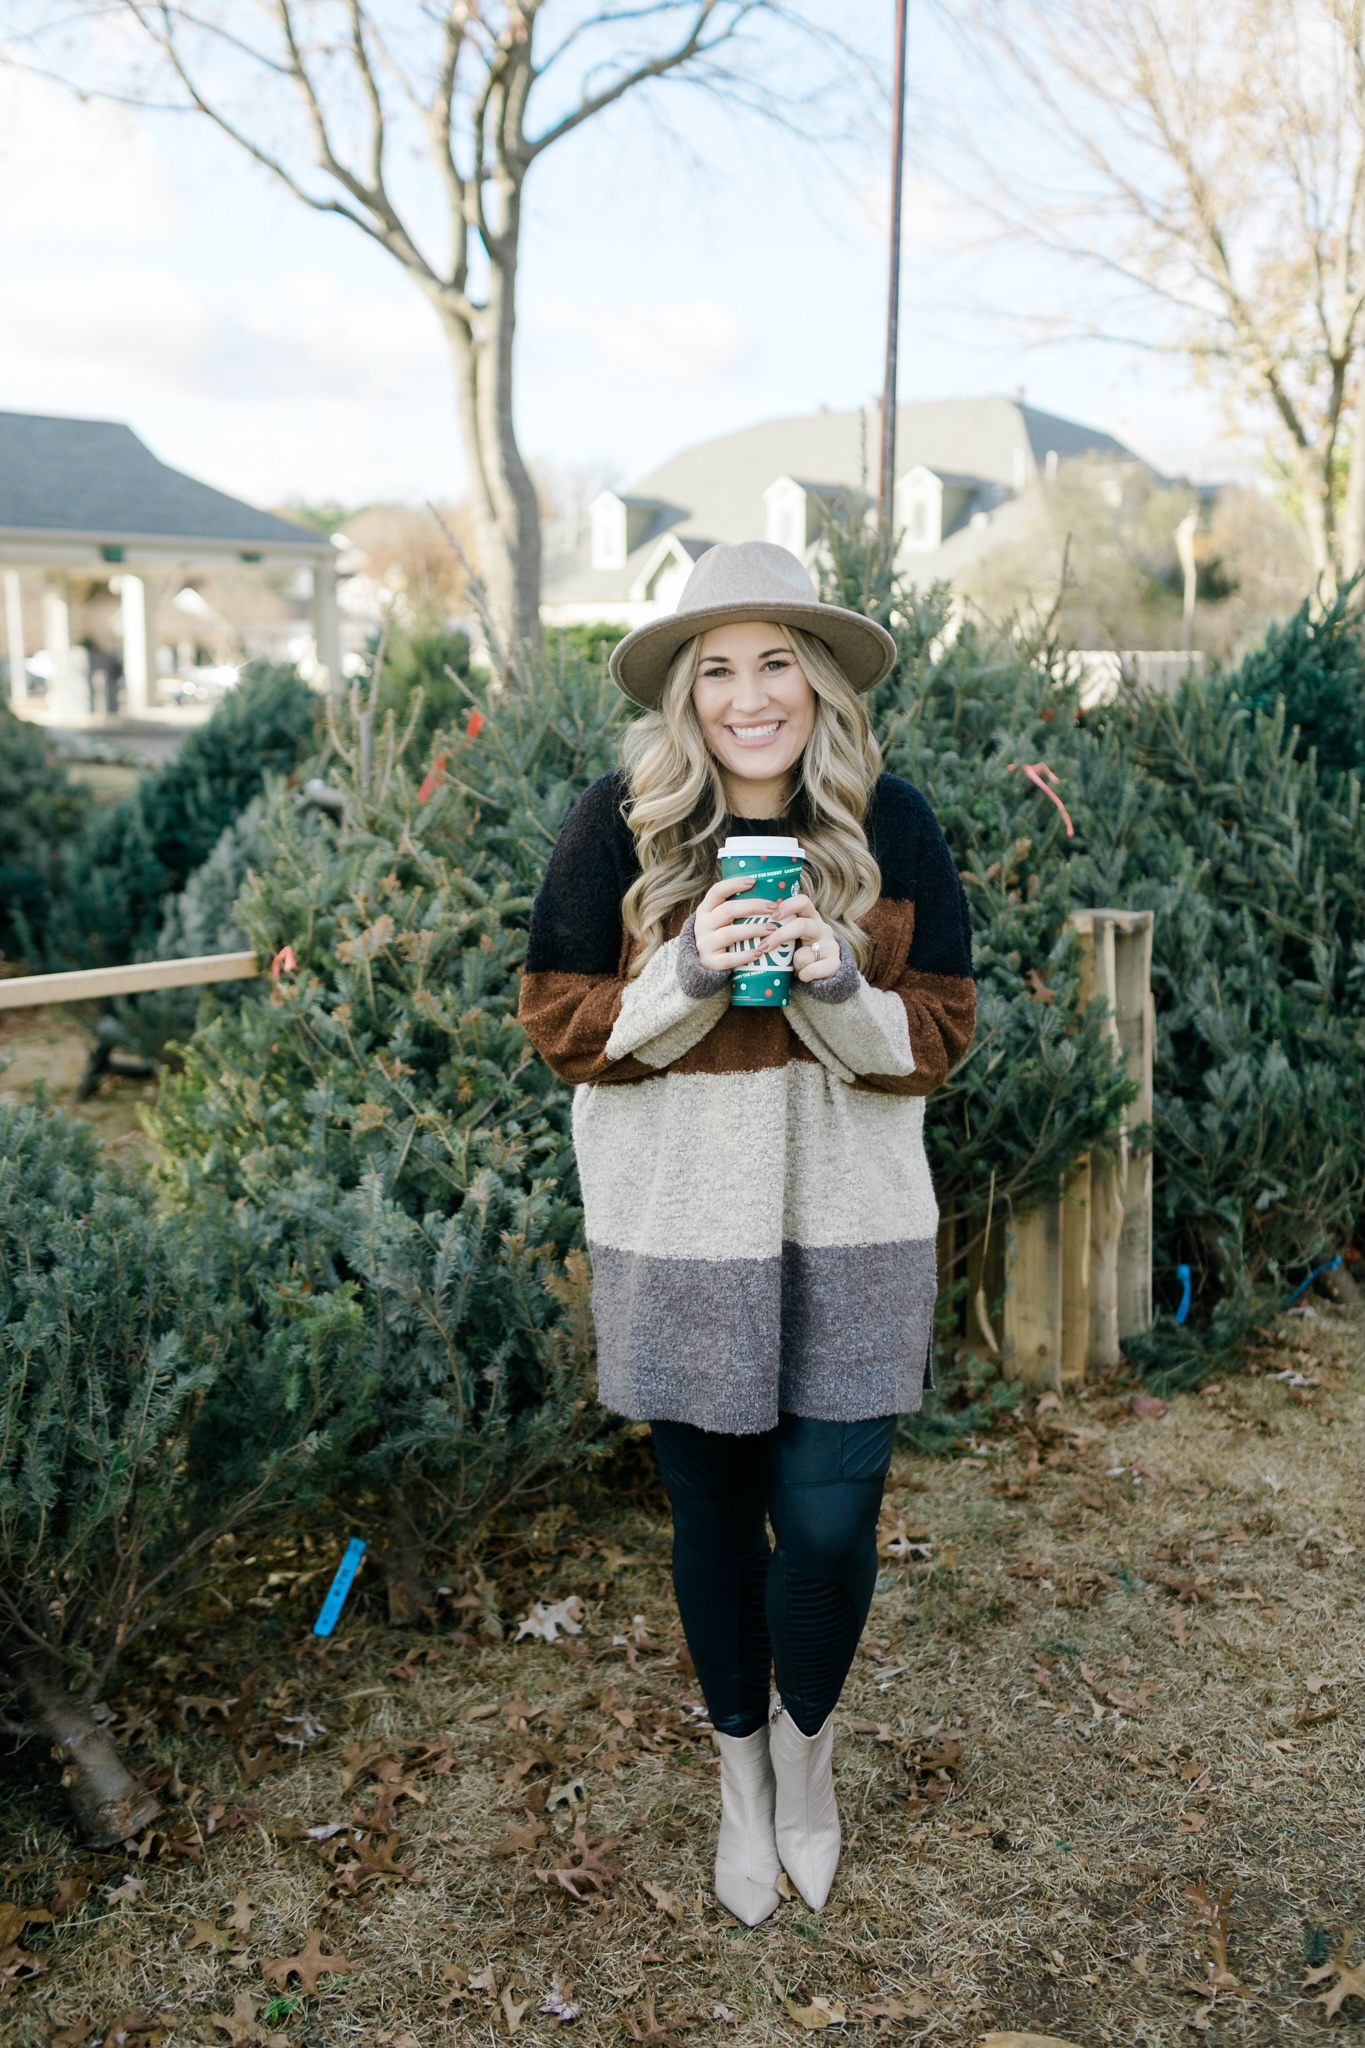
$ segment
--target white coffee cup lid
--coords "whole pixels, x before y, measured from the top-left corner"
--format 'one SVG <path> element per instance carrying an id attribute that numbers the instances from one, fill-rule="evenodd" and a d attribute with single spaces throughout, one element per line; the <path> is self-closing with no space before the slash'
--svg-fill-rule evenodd
<path id="1" fill-rule="evenodd" d="M 720 850 L 720 858 L 763 857 L 783 857 L 804 862 L 804 851 L 796 838 L 775 836 L 745 835 L 727 838 Z"/>

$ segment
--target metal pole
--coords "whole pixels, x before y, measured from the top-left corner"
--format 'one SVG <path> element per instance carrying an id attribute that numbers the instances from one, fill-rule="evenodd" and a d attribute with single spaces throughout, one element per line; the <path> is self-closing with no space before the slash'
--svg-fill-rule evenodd
<path id="1" fill-rule="evenodd" d="M 898 323 L 904 134 L 904 118 L 908 0 L 896 0 L 896 38 L 893 95 L 891 229 L 885 369 L 881 413 L 881 452 L 878 499 L 878 518 L 881 531 L 889 532 L 893 522 L 894 505 Z"/>

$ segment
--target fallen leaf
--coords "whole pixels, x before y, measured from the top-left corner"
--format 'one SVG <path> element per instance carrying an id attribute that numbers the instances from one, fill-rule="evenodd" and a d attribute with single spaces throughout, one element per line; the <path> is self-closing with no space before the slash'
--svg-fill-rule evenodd
<path id="1" fill-rule="evenodd" d="M 136 1902 L 146 1887 L 146 1879 L 129 1876 L 118 1885 L 105 1888 L 104 1896 L 111 1905 Z"/>
<path id="2" fill-rule="evenodd" d="M 513 1998 L 510 1988 L 504 1990 L 499 2001 L 509 2036 L 515 2035 L 531 2002 L 529 1998 L 519 2002 Z"/>
<path id="3" fill-rule="evenodd" d="M 1079 2048 L 1079 2044 L 1061 2037 L 1024 2031 L 1007 2030 L 989 2033 L 978 2038 L 978 2048 Z"/>
<path id="4" fill-rule="evenodd" d="M 207 1947 L 217 1952 L 226 1951 L 232 1944 L 232 1935 L 230 1929 L 220 1929 L 212 1922 L 193 1918 L 191 1938 L 182 1944 L 185 1951 L 200 1947 Z"/>
<path id="5" fill-rule="evenodd" d="M 672 2035 L 690 2029 L 695 2023 L 685 2014 L 663 2017 L 656 2014 L 652 1992 L 646 1992 L 643 2028 L 634 2013 L 626 2012 L 623 2017 L 627 2030 L 637 2043 L 648 2044 L 650 2048 L 668 2041 Z"/>
<path id="6" fill-rule="evenodd" d="M 83 1877 L 71 1877 L 60 1880 L 50 1903 L 50 1909 L 54 1921 L 61 1921 L 70 1915 L 89 1895 L 91 1888 L 90 1881 Z"/>
<path id="7" fill-rule="evenodd" d="M 496 1858 L 503 1858 L 534 1849 L 537 1842 L 548 1832 L 544 1824 L 534 1816 L 528 1816 L 528 1826 L 509 1821 L 502 1824 L 510 1840 L 495 1847 L 491 1854 Z"/>
<path id="8" fill-rule="evenodd" d="M 397 2031 L 387 2031 L 377 2036 L 377 2048 L 423 2048 L 418 2038 L 407 2029 Z"/>
<path id="9" fill-rule="evenodd" d="M 562 1981 L 557 1973 L 552 1975 L 550 1990 L 538 2005 L 538 2012 L 555 2018 L 562 2024 L 570 2023 L 580 2017 L 582 2008 L 572 1997 L 573 1985 Z"/>
<path id="10" fill-rule="evenodd" d="M 104 2033 L 101 2048 L 138 2048 L 159 2048 L 173 2030 L 176 2023 L 173 2016 L 167 2015 L 156 2016 L 130 2008 L 113 2021 Z M 271 2037 L 272 2041 L 280 2037 Z"/>
<path id="11" fill-rule="evenodd" d="M 1202 1881 L 1198 1885 L 1185 1887 L 1183 1894 L 1196 1908 L 1192 1923 L 1201 1933 L 1208 1987 L 1216 1991 L 1240 1991 L 1243 1987 L 1228 1966 L 1228 1946 L 1230 1923 L 1229 1902 L 1235 1886 L 1229 1883 L 1215 1902 Z"/>
<path id="12" fill-rule="evenodd" d="M 654 1901 L 657 1908 L 680 1925 L 684 1916 L 684 1909 L 682 1903 L 677 1896 L 662 1886 L 646 1880 L 643 1887 L 646 1892 Z"/>
<path id="13" fill-rule="evenodd" d="M 338 1974 L 351 1969 L 350 1960 L 343 1954 L 328 1956 L 322 1952 L 322 1935 L 316 1930 L 309 1930 L 303 1948 L 297 1955 L 262 1964 L 262 1977 L 283 1992 L 291 1975 L 297 1975 L 305 1994 L 316 1995 L 319 1977 L 324 1974 Z"/>
<path id="14" fill-rule="evenodd" d="M 1207 1825 L 1207 1816 L 1197 1811 L 1187 1811 L 1180 1816 L 1177 1826 L 1177 1831 L 1187 1834 L 1199 1832 Z"/>
<path id="15" fill-rule="evenodd" d="M 927 2017 L 931 2010 L 931 2003 L 928 1997 L 921 1993 L 911 1992 L 902 1997 L 888 1996 L 878 2003 L 861 2003 L 855 2009 L 859 2017 L 875 2022 L 882 2019 L 894 2022 L 906 2019 L 918 2019 Z"/>
<path id="16" fill-rule="evenodd" d="M 47 2048 L 88 2048 L 90 2037 L 95 2031 L 94 2021 L 81 2020 L 64 2027 L 59 2027 L 48 2037 Z"/>
<path id="17" fill-rule="evenodd" d="M 612 1880 L 620 1874 L 620 1868 L 604 1861 L 605 1853 L 616 1846 L 618 1837 L 608 1835 L 595 1847 L 588 1845 L 581 1820 L 576 1823 L 571 1851 L 577 1861 L 535 1872 L 540 1881 L 557 1885 L 574 1899 L 581 1901 L 588 1895 L 577 1887 L 585 1884 L 600 1893 L 605 1891 Z"/>
<path id="18" fill-rule="evenodd" d="M 250 1906 L 248 1891 L 242 1890 L 233 1901 L 233 1909 L 225 1925 L 233 1932 L 242 1935 L 249 1933 L 255 1910 Z"/>
<path id="19" fill-rule="evenodd" d="M 1355 1929 L 1348 1929 L 1336 1954 L 1328 1964 L 1308 1974 L 1304 1981 L 1307 1988 L 1334 1973 L 1338 1981 L 1314 2001 L 1323 2005 L 1325 2021 L 1334 2019 L 1345 1999 L 1355 1997 L 1365 2001 L 1365 1961 L 1351 1966 L 1347 1960 L 1355 1935 Z"/>
<path id="20" fill-rule="evenodd" d="M 242 1991 L 235 1994 L 233 2012 L 230 2016 L 210 2015 L 210 2024 L 228 2037 L 230 2048 L 255 2048 L 264 2041 L 264 2035 L 256 2020 L 257 2007 L 249 1993 Z"/>
<path id="21" fill-rule="evenodd" d="M 54 1917 L 52 1911 L 39 1907 L 25 1907 L 6 1900 L 0 1900 L 0 1951 L 18 1940 L 25 1926 L 51 1923 Z"/>
<path id="22" fill-rule="evenodd" d="M 784 1870 L 778 1872 L 775 1887 L 782 1898 L 790 1902 L 797 1902 L 800 1897 Z"/>
<path id="23" fill-rule="evenodd" d="M 803 2028 L 810 2031 L 819 2031 L 848 2024 L 848 2014 L 842 2005 L 823 1996 L 815 1996 L 806 2007 L 799 2005 L 789 1996 L 784 1995 L 783 2002 L 790 2016 Z"/>
<path id="24" fill-rule="evenodd" d="M 583 1604 L 577 1595 L 571 1595 L 562 1601 L 551 1604 L 536 1601 L 527 1617 L 521 1621 L 513 1639 L 518 1642 L 528 1637 L 537 1638 L 553 1644 L 557 1639 L 559 1631 L 576 1636 L 582 1632 L 581 1616 Z"/>
<path id="25" fill-rule="evenodd" d="M 495 1969 L 488 1965 L 483 1971 L 469 1974 L 468 1985 L 470 1989 L 487 1993 L 491 1999 L 497 1992 L 497 1981 Z"/>
<path id="26" fill-rule="evenodd" d="M 1129 1401 L 1129 1408 L 1134 1415 L 1141 1419 L 1161 1419 L 1168 1411 L 1167 1403 L 1159 1397 L 1145 1394 L 1134 1394 Z"/>

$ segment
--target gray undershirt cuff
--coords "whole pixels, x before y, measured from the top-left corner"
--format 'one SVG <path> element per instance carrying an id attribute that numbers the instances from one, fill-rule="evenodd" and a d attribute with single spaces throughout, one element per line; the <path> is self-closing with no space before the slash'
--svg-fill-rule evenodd
<path id="1" fill-rule="evenodd" d="M 684 995 L 693 1000 L 706 1000 L 727 989 L 731 980 L 730 971 L 709 970 L 700 960 L 695 937 L 695 913 L 688 918 L 679 935 L 676 962 L 678 983 Z"/>
<path id="2" fill-rule="evenodd" d="M 861 976 L 856 962 L 848 946 L 841 938 L 838 942 L 841 960 L 840 969 L 832 976 L 812 981 L 793 980 L 793 990 L 810 999 L 824 1003 L 841 1003 L 851 999 L 859 987 Z"/>

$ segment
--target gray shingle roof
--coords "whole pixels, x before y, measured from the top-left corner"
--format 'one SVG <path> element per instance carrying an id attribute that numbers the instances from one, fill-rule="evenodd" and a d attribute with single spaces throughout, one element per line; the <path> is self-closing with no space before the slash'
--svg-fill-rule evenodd
<path id="1" fill-rule="evenodd" d="M 765 537 L 764 491 L 784 474 L 824 493 L 836 486 L 857 494 L 876 487 L 879 423 L 875 408 L 770 420 L 683 451 L 621 494 L 630 502 L 660 503 L 660 514 L 621 570 L 593 570 L 587 536 L 573 556 L 552 566 L 546 578 L 545 603 L 608 603 L 623 600 L 660 533 L 672 530 L 681 539 L 732 542 Z M 988 503 L 1010 494 L 1039 473 L 1050 449 L 1062 460 L 1087 453 L 1123 460 L 1138 459 L 1111 435 L 998 396 L 902 404 L 897 413 L 897 476 L 921 464 L 955 483 L 977 483 Z"/>
<path id="2" fill-rule="evenodd" d="M 161 463 L 127 426 L 118 422 L 0 413 L 0 531 L 90 536 L 111 545 L 141 537 L 232 545 L 248 549 L 285 545 L 327 550 L 331 543 L 323 536 L 235 499 Z"/>

